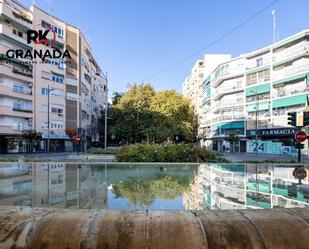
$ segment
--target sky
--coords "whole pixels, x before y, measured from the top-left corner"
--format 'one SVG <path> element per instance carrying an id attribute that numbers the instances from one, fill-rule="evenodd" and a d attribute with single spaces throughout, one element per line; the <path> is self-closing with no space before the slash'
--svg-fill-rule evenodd
<path id="1" fill-rule="evenodd" d="M 149 77 L 171 66 L 211 43 L 219 37 L 250 17 L 274 0 L 90 0 L 86 1 L 80 0 L 36 0 L 38 6 L 47 11 L 51 9 L 53 15 L 81 29 L 90 42 L 94 56 L 100 65 L 103 71 L 108 73 L 109 85 L 109 95 L 116 91 L 125 92 L 129 83 L 150 83 L 158 90 L 175 89 L 180 93 L 182 83 L 191 70 L 192 66 L 196 60 L 202 58 L 204 53 L 226 53 L 236 57 L 242 54 L 259 49 L 272 43 L 272 9 L 276 10 L 276 19 L 280 40 L 305 29 L 309 29 L 309 0 L 280 0 L 230 35 L 176 67 L 154 78 Z M 20 0 L 27 6 L 31 6 L 32 0 Z"/>

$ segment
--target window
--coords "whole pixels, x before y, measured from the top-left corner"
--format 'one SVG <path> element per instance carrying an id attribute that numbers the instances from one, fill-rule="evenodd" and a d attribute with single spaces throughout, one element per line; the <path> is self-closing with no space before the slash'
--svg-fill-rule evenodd
<path id="1" fill-rule="evenodd" d="M 18 36 L 22 38 L 23 37 L 23 33 L 19 31 L 18 32 Z"/>
<path id="2" fill-rule="evenodd" d="M 41 88 L 41 94 L 44 95 L 48 95 L 48 89 L 46 88 Z"/>
<path id="3" fill-rule="evenodd" d="M 53 75 L 52 77 L 52 81 L 63 84 L 64 80 L 63 82 L 63 77 L 59 76 L 57 76 Z"/>
<path id="4" fill-rule="evenodd" d="M 17 35 L 17 31 L 14 29 L 12 30 L 14 35 Z"/>
<path id="5" fill-rule="evenodd" d="M 13 87 L 13 91 L 19 93 L 23 93 L 24 91 L 23 87 L 15 85 Z"/>
<path id="6" fill-rule="evenodd" d="M 263 65 L 263 58 L 260 58 L 256 60 L 256 67 L 264 66 Z"/>

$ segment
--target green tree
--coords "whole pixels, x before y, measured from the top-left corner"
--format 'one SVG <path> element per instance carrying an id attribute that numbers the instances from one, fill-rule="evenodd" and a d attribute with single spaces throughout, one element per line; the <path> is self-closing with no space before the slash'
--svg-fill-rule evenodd
<path id="1" fill-rule="evenodd" d="M 180 135 L 185 138 L 185 140 L 192 140 L 193 124 L 193 111 L 190 105 L 190 100 L 186 99 L 174 90 L 166 90 L 157 93 L 152 99 L 150 107 L 151 111 L 160 113 L 167 118 L 167 128 L 169 132 L 168 136 L 172 137 L 176 135 Z"/>
<path id="2" fill-rule="evenodd" d="M 122 95 L 118 93 L 114 93 L 113 100 L 113 105 L 109 107 L 108 114 L 108 127 L 109 141 L 113 133 L 117 137 L 114 142 L 127 141 L 130 143 L 161 143 L 165 141 L 169 138 L 174 138 L 177 134 L 186 140 L 192 140 L 192 135 L 193 113 L 188 100 L 184 98 L 174 90 L 155 92 L 154 88 L 149 84 L 134 84 L 129 86 L 128 91 Z M 101 117 L 100 124 L 104 119 L 104 112 Z"/>

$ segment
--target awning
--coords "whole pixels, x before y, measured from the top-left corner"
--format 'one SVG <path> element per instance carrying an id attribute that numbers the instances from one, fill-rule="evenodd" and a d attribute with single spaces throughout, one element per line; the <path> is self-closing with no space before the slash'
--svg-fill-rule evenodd
<path id="1" fill-rule="evenodd" d="M 0 34 L 0 36 L 1 36 L 5 39 L 18 45 L 23 47 L 27 49 L 30 49 L 31 51 L 32 47 L 15 39 L 10 37 L 11 36 L 9 36 L 5 34 Z"/>
<path id="2" fill-rule="evenodd" d="M 285 78 L 281 80 L 275 81 L 274 80 L 273 85 L 276 85 L 291 81 L 296 81 L 294 80 L 302 79 L 307 77 L 307 73 L 303 74 L 301 74 L 291 77 Z"/>
<path id="3" fill-rule="evenodd" d="M 251 87 L 246 89 L 246 96 L 251 96 L 260 94 L 270 92 L 270 84 L 268 83 L 266 84 L 265 84 L 257 86 Z"/>
<path id="4" fill-rule="evenodd" d="M 256 110 L 260 111 L 269 110 L 269 102 L 267 101 L 268 102 L 263 102 L 259 103 L 249 104 L 247 107 L 247 111 L 250 112 L 255 112 Z"/>
<path id="5" fill-rule="evenodd" d="M 307 94 L 302 94 L 304 95 L 299 95 L 285 98 L 274 100 L 273 99 L 272 106 L 274 108 L 284 107 L 287 106 L 291 106 L 305 104 L 307 103 Z"/>
<path id="6" fill-rule="evenodd" d="M 214 131 L 219 129 L 223 130 L 221 129 L 243 129 L 244 127 L 244 122 L 242 121 L 238 122 L 233 122 L 221 124 L 215 125 L 212 126 L 212 131 Z"/>

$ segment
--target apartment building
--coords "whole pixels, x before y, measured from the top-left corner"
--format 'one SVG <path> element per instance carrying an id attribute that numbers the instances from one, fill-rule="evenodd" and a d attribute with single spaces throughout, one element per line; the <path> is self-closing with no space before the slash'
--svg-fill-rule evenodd
<path id="1" fill-rule="evenodd" d="M 73 149 L 73 144 L 70 136 L 77 133 L 82 135 L 85 147 L 99 141 L 97 122 L 101 111 L 105 108 L 107 100 L 107 83 L 106 78 L 94 57 L 89 43 L 81 31 L 77 28 L 47 13 L 36 6 L 28 8 L 13 0 L 0 0 L 0 89 L 0 149 L 1 153 L 11 152 L 46 151 L 48 134 L 48 115 L 49 113 L 50 151 L 69 151 Z M 49 31 L 44 42 L 29 42 L 27 34 L 28 30 L 40 32 Z M 59 54 L 69 53 L 68 58 L 53 56 L 43 58 L 18 56 L 17 53 L 30 54 L 42 53 L 44 55 L 48 53 L 52 54 L 56 49 Z M 33 144 L 29 145 L 29 141 L 23 134 L 31 129 L 39 135 Z M 49 110 L 48 107 L 48 94 L 49 96 Z"/>
<path id="2" fill-rule="evenodd" d="M 296 154 L 293 136 L 296 130 L 288 125 L 287 113 L 293 111 L 302 112 L 308 109 L 309 59 L 309 31 L 305 30 L 269 46 L 237 57 L 220 64 L 209 74 L 205 76 L 203 83 L 203 100 L 204 122 L 200 125 L 203 135 L 200 145 L 222 152 L 252 152 L 278 154 Z M 309 149 L 306 143 L 304 152 Z"/>
<path id="3" fill-rule="evenodd" d="M 184 96 L 191 100 L 191 104 L 194 109 L 194 113 L 197 119 L 199 129 L 198 130 L 198 137 L 202 139 L 203 131 L 201 128 L 205 119 L 205 111 L 203 107 L 203 98 L 204 100 L 203 91 L 203 84 L 205 76 L 210 74 L 215 67 L 219 64 L 231 59 L 231 55 L 219 54 L 206 54 L 202 60 L 198 60 L 194 65 L 190 74 L 186 78 L 182 85 L 182 91 Z M 207 93 L 210 94 L 210 92 Z"/>

